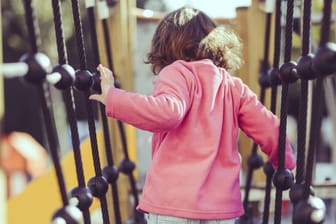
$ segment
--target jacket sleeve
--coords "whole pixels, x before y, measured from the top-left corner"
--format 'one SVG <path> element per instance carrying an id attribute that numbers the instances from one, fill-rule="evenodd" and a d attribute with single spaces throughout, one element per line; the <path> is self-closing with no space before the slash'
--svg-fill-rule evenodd
<path id="1" fill-rule="evenodd" d="M 120 120 L 141 129 L 153 132 L 165 131 L 175 127 L 181 122 L 189 106 L 190 102 L 187 84 L 185 78 L 176 69 L 164 69 L 159 75 L 155 83 L 153 94 L 148 96 L 141 94 L 129 92 L 123 90 L 112 88 L 107 95 L 106 110 L 107 116 Z"/>
<path id="2" fill-rule="evenodd" d="M 278 165 L 278 151 L 279 131 L 280 123 L 278 117 L 276 116 L 270 111 L 258 100 L 256 95 L 244 84 L 239 80 L 240 90 L 240 102 L 238 112 L 238 119 L 239 125 L 241 129 L 244 133 L 255 141 L 260 147 L 263 152 L 268 155 L 269 161 L 272 163 L 273 167 L 277 169 Z M 291 145 L 287 137 L 286 139 L 285 150 L 285 168 L 294 169 L 296 165 L 296 162 Z"/>

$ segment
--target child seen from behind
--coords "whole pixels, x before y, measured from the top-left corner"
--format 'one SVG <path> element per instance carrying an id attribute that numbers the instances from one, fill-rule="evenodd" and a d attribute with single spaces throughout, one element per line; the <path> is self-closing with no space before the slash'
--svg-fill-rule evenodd
<path id="1" fill-rule="evenodd" d="M 241 43 L 236 35 L 223 26 L 219 26 L 208 16 L 198 9 L 183 7 L 166 15 L 159 24 L 153 36 L 151 49 L 148 55 L 148 62 L 157 76 L 152 95 L 145 95 L 126 91 L 114 87 L 114 77 L 109 69 L 101 65 L 97 68 L 101 76 L 101 94 L 93 94 L 89 98 L 105 104 L 107 116 L 120 120 L 137 128 L 152 132 L 152 158 L 138 209 L 146 214 L 148 224 L 163 223 L 232 223 L 245 212 L 242 205 L 239 179 L 241 166 L 237 141 L 241 130 L 258 144 L 274 167 L 277 168 L 279 125 L 279 119 L 259 102 L 257 97 L 241 79 L 233 76 L 229 73 L 239 68 L 242 62 L 240 57 Z M 289 142 L 287 140 L 285 168 L 291 169 L 295 168 L 295 159 Z"/>

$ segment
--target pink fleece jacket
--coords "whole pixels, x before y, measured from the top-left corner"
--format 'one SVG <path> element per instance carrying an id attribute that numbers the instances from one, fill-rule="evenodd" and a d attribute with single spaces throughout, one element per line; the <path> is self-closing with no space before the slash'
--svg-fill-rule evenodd
<path id="1" fill-rule="evenodd" d="M 155 83 L 153 94 L 148 96 L 113 88 L 108 93 L 106 104 L 106 114 L 141 129 L 153 132 L 152 147 L 152 163 L 147 173 L 147 177 L 138 209 L 152 213 L 198 219 L 227 219 L 237 217 L 243 214 L 239 177 L 241 164 L 239 158 L 237 141 L 240 129 L 260 145 L 262 151 L 268 155 L 271 163 L 276 167 L 277 163 L 278 138 L 279 132 L 279 120 L 258 101 L 257 97 L 239 78 L 231 76 L 224 69 L 216 67 L 209 59 L 199 61 L 187 62 L 179 60 L 165 67 L 159 74 Z M 290 144 L 287 141 L 286 148 L 285 167 L 291 169 L 295 168 L 295 161 Z"/>

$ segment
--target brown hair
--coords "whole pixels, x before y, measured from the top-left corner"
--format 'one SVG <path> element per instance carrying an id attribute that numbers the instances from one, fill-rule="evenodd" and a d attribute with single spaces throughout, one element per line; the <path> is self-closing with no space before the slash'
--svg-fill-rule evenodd
<path id="1" fill-rule="evenodd" d="M 211 59 L 217 66 L 222 67 L 228 70 L 234 70 L 239 68 L 242 62 L 240 56 L 241 44 L 239 39 L 235 33 L 222 26 L 217 26 L 213 20 L 203 12 L 197 9 L 184 7 L 167 14 L 161 21 L 155 31 L 152 41 L 152 46 L 146 62 L 152 64 L 152 71 L 156 74 L 164 67 L 172 63 L 177 60 L 193 61 L 203 59 Z"/>

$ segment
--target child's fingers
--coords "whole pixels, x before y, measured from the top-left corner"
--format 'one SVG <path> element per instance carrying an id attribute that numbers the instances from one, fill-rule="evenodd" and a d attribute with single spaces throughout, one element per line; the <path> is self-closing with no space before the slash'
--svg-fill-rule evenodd
<path id="1" fill-rule="evenodd" d="M 113 80 L 113 76 L 111 71 L 106 67 L 102 66 L 104 65 L 99 64 L 97 68 L 97 69 L 100 73 L 101 79 L 107 80 L 109 81 Z"/>
<path id="2" fill-rule="evenodd" d="M 107 73 L 106 75 L 107 71 L 106 73 L 106 68 L 100 64 L 99 64 L 97 68 L 98 72 L 99 71 L 101 78 L 102 79 L 106 79 Z"/>
<path id="3" fill-rule="evenodd" d="M 103 103 L 103 96 L 100 94 L 93 94 L 89 96 L 90 101 L 91 100 L 95 100 Z"/>
<path id="4" fill-rule="evenodd" d="M 102 66 L 104 65 L 99 64 L 97 67 L 97 71 L 98 70 L 100 74 L 100 78 L 101 82 L 100 84 L 103 92 L 107 91 L 107 89 L 108 89 L 114 85 L 114 79 L 112 71 L 111 71 L 106 67 Z"/>
<path id="5" fill-rule="evenodd" d="M 93 100 L 97 100 L 98 99 L 100 95 L 98 94 L 93 94 L 89 96 L 89 99 Z"/>
<path id="6" fill-rule="evenodd" d="M 103 67 L 102 63 L 101 65 L 100 63 L 97 67 L 97 70 L 101 70 Z"/>

